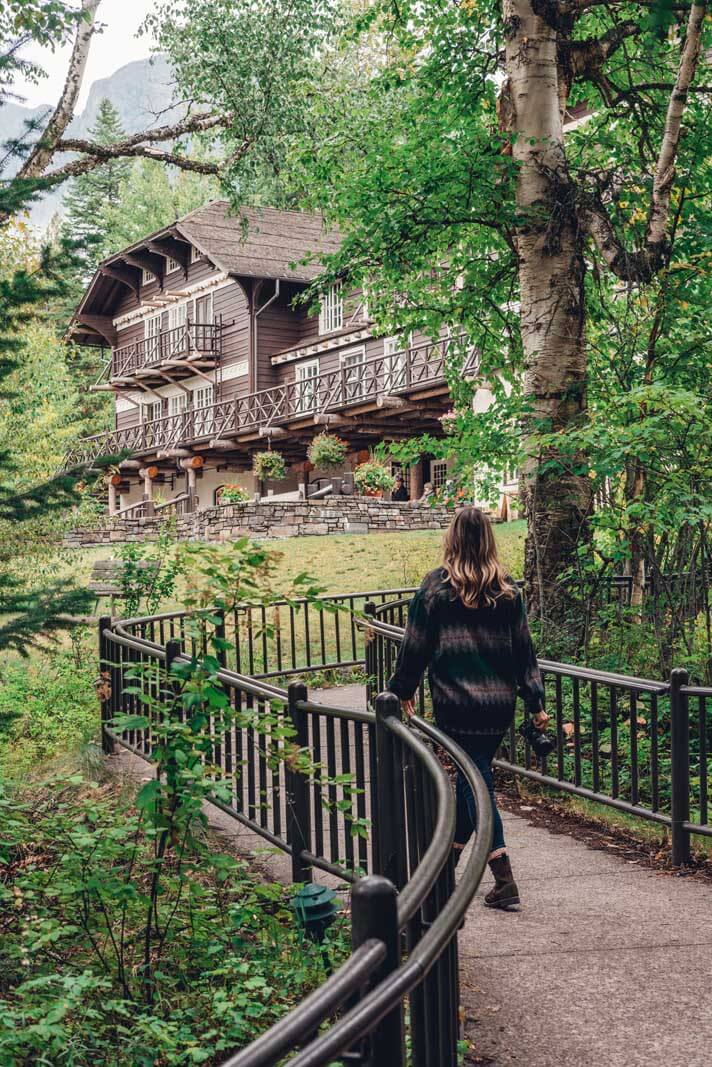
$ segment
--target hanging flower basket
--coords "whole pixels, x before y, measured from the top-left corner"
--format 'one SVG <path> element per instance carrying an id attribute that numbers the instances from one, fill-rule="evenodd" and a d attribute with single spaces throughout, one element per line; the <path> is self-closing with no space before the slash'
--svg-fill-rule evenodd
<path id="1" fill-rule="evenodd" d="M 281 480 L 285 478 L 286 474 L 286 466 L 284 458 L 279 452 L 267 451 L 255 453 L 253 457 L 253 473 L 259 481 L 276 480 Z"/>
<path id="2" fill-rule="evenodd" d="M 226 484 L 219 490 L 219 505 L 226 505 L 244 503 L 250 499 L 250 495 L 246 489 L 238 485 L 232 484 Z"/>
<path id="3" fill-rule="evenodd" d="M 387 467 L 383 463 L 371 460 L 356 466 L 354 473 L 354 482 L 360 491 L 369 496 L 380 496 L 386 491 L 392 491 L 395 485 L 395 478 Z"/>
<path id="4" fill-rule="evenodd" d="M 308 450 L 308 458 L 314 468 L 327 471 L 340 469 L 344 464 L 348 450 L 347 442 L 332 434 L 326 433 L 321 433 L 312 440 Z"/>

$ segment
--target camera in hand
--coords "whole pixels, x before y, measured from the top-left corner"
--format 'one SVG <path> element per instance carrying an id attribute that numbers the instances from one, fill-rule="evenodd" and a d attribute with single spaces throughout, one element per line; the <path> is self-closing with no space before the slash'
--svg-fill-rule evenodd
<path id="1" fill-rule="evenodd" d="M 526 718 L 519 728 L 520 735 L 527 741 L 537 758 L 542 759 L 546 757 L 554 751 L 556 747 L 556 742 L 554 738 L 535 727 L 531 718 Z"/>

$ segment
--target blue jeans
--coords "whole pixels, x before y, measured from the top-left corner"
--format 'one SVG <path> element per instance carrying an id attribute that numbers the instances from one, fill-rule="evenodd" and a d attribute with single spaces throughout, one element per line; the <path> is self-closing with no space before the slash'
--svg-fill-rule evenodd
<path id="1" fill-rule="evenodd" d="M 498 810 L 495 797 L 492 761 L 503 735 L 490 736 L 476 736 L 459 735 L 452 737 L 468 754 L 483 776 L 491 798 L 493 810 L 493 837 L 491 847 L 492 851 L 505 847 L 502 819 Z M 470 785 L 462 773 L 458 772 L 456 787 L 456 820 L 455 843 L 465 845 L 476 829 L 477 823 L 475 802 Z"/>

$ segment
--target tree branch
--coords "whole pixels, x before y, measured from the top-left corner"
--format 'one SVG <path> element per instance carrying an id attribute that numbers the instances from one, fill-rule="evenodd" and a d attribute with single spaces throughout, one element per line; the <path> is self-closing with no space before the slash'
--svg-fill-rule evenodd
<path id="1" fill-rule="evenodd" d="M 607 60 L 623 43 L 629 37 L 638 35 L 641 31 L 640 23 L 629 20 L 614 26 L 601 36 L 572 42 L 570 50 L 570 65 L 572 80 L 589 80 L 597 84 L 602 76 L 602 67 Z"/>
<path id="2" fill-rule="evenodd" d="M 203 161 L 159 149 L 149 145 L 138 145 L 122 149 L 118 146 L 106 146 L 78 140 L 69 143 L 78 146 L 71 150 L 91 153 L 46 173 L 44 177 L 47 182 L 53 184 L 87 173 L 111 159 L 130 157 L 144 157 L 163 163 L 176 166 L 182 169 L 208 175 L 218 175 L 224 167 L 223 163 L 212 161 Z"/>
<path id="3" fill-rule="evenodd" d="M 676 80 L 669 99 L 664 132 L 653 183 L 651 210 L 648 225 L 647 242 L 650 247 L 664 243 L 668 226 L 670 207 L 670 195 L 675 175 L 675 166 L 683 117 L 691 84 L 695 74 L 700 52 L 702 27 L 705 14 L 705 3 L 695 3 L 690 10 L 685 38 Z"/>
<path id="4" fill-rule="evenodd" d="M 84 77 L 91 41 L 95 28 L 96 13 L 102 0 L 81 0 L 81 16 L 77 29 L 64 86 L 59 100 L 40 138 L 18 172 L 17 178 L 21 180 L 40 178 L 56 150 L 56 145 L 72 119 Z"/>
<path id="5" fill-rule="evenodd" d="M 683 116 L 699 58 L 702 28 L 705 11 L 704 4 L 694 3 L 689 10 L 687 28 L 676 79 L 672 89 L 668 105 L 664 131 L 655 170 L 645 245 L 643 251 L 629 252 L 620 240 L 601 197 L 585 193 L 580 204 L 580 216 L 582 223 L 594 241 L 607 265 L 616 276 L 628 281 L 648 281 L 665 263 L 669 241 L 670 202 Z"/>

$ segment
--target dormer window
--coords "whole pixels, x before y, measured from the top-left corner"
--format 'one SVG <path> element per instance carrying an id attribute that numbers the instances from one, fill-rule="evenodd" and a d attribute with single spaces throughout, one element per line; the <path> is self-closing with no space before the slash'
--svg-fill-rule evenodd
<path id="1" fill-rule="evenodd" d="M 145 268 L 143 268 L 141 274 L 141 281 L 142 285 L 147 285 L 151 283 L 154 279 L 153 273 Z"/>
<path id="2" fill-rule="evenodd" d="M 168 256 L 167 261 L 167 268 L 166 266 L 167 273 L 171 273 L 180 269 L 180 263 L 176 260 Z"/>
<path id="3" fill-rule="evenodd" d="M 196 247 L 191 245 L 190 252 L 190 263 L 192 264 L 198 262 L 201 258 L 201 253 Z"/>
<path id="4" fill-rule="evenodd" d="M 343 305 L 342 286 L 340 281 L 333 284 L 324 294 L 322 298 L 319 319 L 319 333 L 323 335 L 343 328 Z"/>

